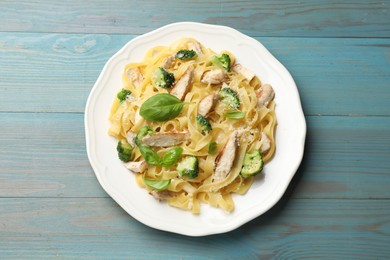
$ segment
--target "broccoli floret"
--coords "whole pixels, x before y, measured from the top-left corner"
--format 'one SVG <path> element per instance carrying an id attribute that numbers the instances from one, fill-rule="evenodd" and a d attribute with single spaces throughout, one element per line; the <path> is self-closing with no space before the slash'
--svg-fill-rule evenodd
<path id="1" fill-rule="evenodd" d="M 177 168 L 178 173 L 180 177 L 184 176 L 188 176 L 191 179 L 196 178 L 198 175 L 198 161 L 197 157 L 193 156 L 186 156 L 178 163 Z"/>
<path id="2" fill-rule="evenodd" d="M 197 123 L 200 128 L 202 133 L 208 133 L 211 129 L 212 131 L 212 127 L 208 119 L 205 117 L 201 115 L 197 115 L 196 120 Z"/>
<path id="3" fill-rule="evenodd" d="M 154 71 L 153 78 L 153 82 L 154 82 L 156 86 L 164 88 L 170 88 L 173 84 L 175 80 L 174 74 L 167 71 L 164 68 L 160 67 Z"/>
<path id="4" fill-rule="evenodd" d="M 245 154 L 243 165 L 240 174 L 244 177 L 254 176 L 261 172 L 263 168 L 263 161 L 262 156 L 259 150 L 257 150 L 252 153 L 249 153 Z"/>
<path id="5" fill-rule="evenodd" d="M 211 60 L 212 64 L 221 68 L 222 68 L 228 72 L 230 71 L 230 66 L 231 60 L 229 55 L 224 53 L 220 56 L 219 57 L 215 55 L 211 57 Z"/>
<path id="6" fill-rule="evenodd" d="M 237 93 L 233 90 L 227 87 L 224 87 L 219 91 L 218 96 L 220 101 L 225 104 L 232 108 L 237 109 L 240 105 L 240 101 Z"/>
<path id="7" fill-rule="evenodd" d="M 123 89 L 117 93 L 117 97 L 121 102 L 125 100 L 129 94 L 130 95 L 132 93 L 131 91 L 126 89 Z"/>
<path id="8" fill-rule="evenodd" d="M 123 161 L 123 162 L 127 162 L 131 160 L 131 159 L 133 148 L 125 139 L 121 140 L 120 140 L 117 145 L 117 150 L 119 159 Z"/>
<path id="9" fill-rule="evenodd" d="M 180 59 L 181 60 L 188 60 L 193 58 L 197 55 L 195 51 L 193 50 L 186 50 L 185 49 L 178 51 L 176 54 L 176 58 Z"/>

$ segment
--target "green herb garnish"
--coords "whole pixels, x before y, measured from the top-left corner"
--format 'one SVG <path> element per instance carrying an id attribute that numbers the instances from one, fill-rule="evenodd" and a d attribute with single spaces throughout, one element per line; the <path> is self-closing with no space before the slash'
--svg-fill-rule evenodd
<path id="1" fill-rule="evenodd" d="M 181 100 L 174 96 L 169 94 L 164 93 L 160 93 L 153 96 L 146 100 L 141 106 L 140 111 L 140 115 L 146 119 L 151 121 L 155 121 L 160 122 L 167 121 L 174 118 L 178 116 L 183 108 L 184 104 Z"/>
<path id="2" fill-rule="evenodd" d="M 156 180 L 144 178 L 144 184 L 151 188 L 155 190 L 160 190 L 158 191 L 166 190 L 169 186 L 171 182 L 171 179 L 165 180 Z"/>
<path id="3" fill-rule="evenodd" d="M 245 114 L 243 112 L 239 111 L 235 111 L 231 112 L 225 113 L 225 117 L 232 119 L 241 119 L 245 117 Z"/>
<path id="4" fill-rule="evenodd" d="M 217 143 L 215 142 L 209 142 L 207 148 L 208 153 L 211 154 L 215 154 L 215 153 L 217 150 Z"/>

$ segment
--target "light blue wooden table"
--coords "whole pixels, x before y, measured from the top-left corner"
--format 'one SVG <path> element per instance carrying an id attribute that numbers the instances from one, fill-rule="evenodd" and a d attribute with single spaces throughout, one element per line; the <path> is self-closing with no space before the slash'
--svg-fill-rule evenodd
<path id="1" fill-rule="evenodd" d="M 192 259 L 199 258 L 222 259 L 300 259 L 304 258 L 349 259 L 390 259 L 390 1 L 331 0 L 323 1 L 194 1 L 110 1 L 2 0 L 0 4 L 0 259 L 21 259 L 70 258 L 93 259 Z M 301 166 L 281 201 L 268 212 L 234 231 L 225 234 L 194 238 L 154 230 L 136 221 L 122 210 L 101 188 L 89 164 L 86 153 L 83 120 L 83 112 L 88 94 L 108 58 L 134 37 L 169 23 L 178 21 L 193 21 L 230 26 L 259 40 L 289 69 L 298 86 L 308 126 L 305 155 Z"/>

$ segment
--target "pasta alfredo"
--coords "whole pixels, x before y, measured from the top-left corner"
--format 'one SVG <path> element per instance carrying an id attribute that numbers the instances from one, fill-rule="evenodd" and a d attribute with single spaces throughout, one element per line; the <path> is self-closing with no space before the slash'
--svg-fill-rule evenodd
<path id="1" fill-rule="evenodd" d="M 228 212 L 235 210 L 232 194 L 245 194 L 262 168 L 272 157 L 275 151 L 275 142 L 274 133 L 277 122 L 275 114 L 274 92 L 270 84 L 263 84 L 257 76 L 237 62 L 233 54 L 227 51 L 216 53 L 191 38 L 183 38 L 168 46 L 159 46 L 149 49 L 142 62 L 130 63 L 124 68 L 122 89 L 114 100 L 109 118 L 111 123 L 109 134 L 118 140 L 118 155 L 126 167 L 135 173 L 136 182 L 156 198 L 178 208 L 200 214 L 201 204 L 208 204 L 214 207 L 219 207 Z"/>

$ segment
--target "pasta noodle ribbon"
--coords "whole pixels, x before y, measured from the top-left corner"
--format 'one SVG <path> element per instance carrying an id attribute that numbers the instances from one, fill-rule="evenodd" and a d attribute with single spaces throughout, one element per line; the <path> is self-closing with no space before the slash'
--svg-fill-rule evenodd
<path id="1" fill-rule="evenodd" d="M 227 51 L 216 53 L 191 38 L 183 38 L 167 46 L 157 46 L 147 51 L 143 60 L 127 64 L 124 69 L 122 79 L 123 83 L 122 88 L 130 93 L 124 100 L 115 99 L 112 105 L 109 117 L 111 125 L 107 133 L 119 140 L 126 140 L 133 145 L 132 149 L 131 162 L 143 162 L 145 159 L 140 147 L 134 141 L 143 142 L 146 138 L 132 139 L 128 136 L 136 136 L 142 127 L 148 126 L 153 134 L 160 133 L 165 134 L 185 133 L 186 139 L 171 145 L 150 145 L 149 149 L 162 161 L 172 147 L 183 148 L 178 159 L 172 164 L 147 164 L 145 168 L 135 175 L 136 183 L 157 198 L 174 207 L 190 211 L 195 214 L 200 213 L 202 204 L 218 207 L 228 212 L 234 211 L 234 194 L 244 195 L 256 180 L 256 176 L 243 176 L 242 170 L 247 161 L 246 155 L 259 150 L 262 156 L 262 162 L 266 163 L 271 160 L 275 152 L 275 131 L 277 123 L 273 90 L 263 84 L 257 76 L 240 65 L 234 54 Z M 178 98 L 184 105 L 178 116 L 162 122 L 149 120 L 142 117 L 140 110 L 144 102 L 155 95 L 174 93 L 172 89 L 185 85 L 185 76 L 189 80 L 183 98 Z M 190 156 L 196 157 L 196 176 L 191 177 L 179 174 L 178 163 Z M 174 84 L 166 88 L 156 84 L 156 70 L 162 70 L 174 76 Z M 223 154 L 229 152 L 229 139 L 236 130 L 238 135 L 234 156 L 229 163 L 223 162 Z M 207 96 L 214 102 L 203 116 L 210 125 L 203 129 L 199 124 L 200 107 L 204 105 Z M 165 190 L 159 190 L 145 184 L 145 180 L 169 180 Z M 216 168 L 220 163 L 232 164 L 226 176 L 221 179 L 216 178 Z M 216 59 L 225 56 L 231 57 L 228 64 Z M 229 99 L 224 99 L 221 89 L 228 89 Z M 184 49 L 187 56 L 181 59 L 177 54 Z M 265 101 L 261 104 L 260 99 Z M 210 148 L 212 142 L 214 147 Z"/>

